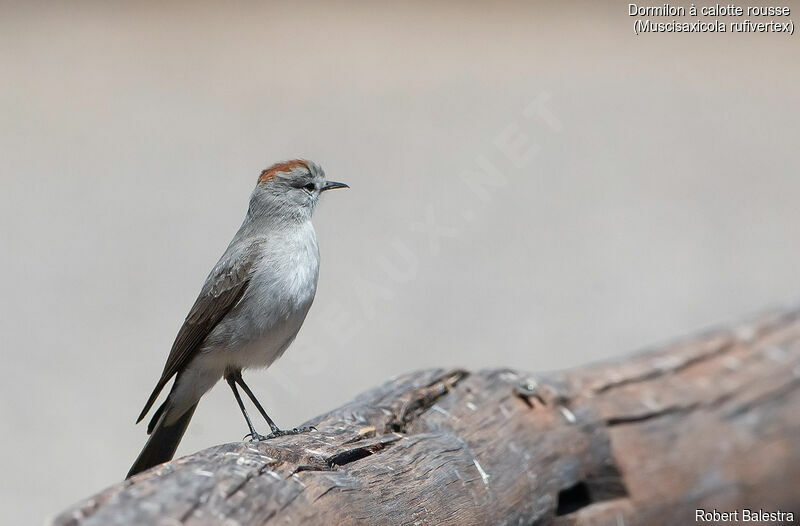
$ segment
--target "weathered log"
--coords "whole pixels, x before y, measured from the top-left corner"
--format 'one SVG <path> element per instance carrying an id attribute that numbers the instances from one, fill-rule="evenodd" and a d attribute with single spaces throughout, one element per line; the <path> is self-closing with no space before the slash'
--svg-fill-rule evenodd
<path id="1" fill-rule="evenodd" d="M 800 309 L 765 316 L 729 329 L 711 331 L 678 343 L 614 361 L 558 373 L 534 375 L 504 369 L 471 373 L 460 370 L 429 370 L 402 376 L 359 396 L 355 401 L 307 423 L 318 431 L 256 443 L 240 442 L 216 446 L 160 466 L 108 489 L 56 517 L 57 525 L 172 524 L 467 524 L 646 525 L 694 523 L 697 509 L 728 511 L 748 509 L 799 514 L 800 497 Z"/>

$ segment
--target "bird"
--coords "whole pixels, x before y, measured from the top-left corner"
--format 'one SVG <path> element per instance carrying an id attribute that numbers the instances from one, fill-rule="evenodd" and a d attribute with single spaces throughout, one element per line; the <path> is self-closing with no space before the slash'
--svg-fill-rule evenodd
<path id="1" fill-rule="evenodd" d="M 263 440 L 279 436 L 309 431 L 307 427 L 282 430 L 271 419 L 243 379 L 242 370 L 268 367 L 284 353 L 294 340 L 304 321 L 316 294 L 319 266 L 319 249 L 311 219 L 320 196 L 331 189 L 350 188 L 347 184 L 327 180 L 322 168 L 310 160 L 295 159 L 277 163 L 262 171 L 251 194 L 245 219 L 221 257 L 209 274 L 174 341 L 160 377 L 136 422 L 142 422 L 161 392 L 174 376 L 174 381 L 167 397 L 154 413 L 147 428 L 148 440 L 125 478 L 172 459 L 201 397 L 223 377 L 228 384 L 248 426 L 250 440 Z M 270 427 L 270 433 L 265 436 L 257 432 L 248 414 L 237 386 L 241 387 Z"/>

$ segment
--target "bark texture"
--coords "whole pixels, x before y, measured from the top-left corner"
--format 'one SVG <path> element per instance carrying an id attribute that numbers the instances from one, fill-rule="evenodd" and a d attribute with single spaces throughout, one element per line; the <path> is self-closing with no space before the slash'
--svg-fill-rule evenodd
<path id="1" fill-rule="evenodd" d="M 318 431 L 256 443 L 240 442 L 216 446 L 150 470 L 83 501 L 54 519 L 56 525 L 179 524 L 427 524 L 680 525 L 694 523 L 696 508 L 731 510 L 746 508 L 799 513 L 800 498 L 800 310 L 787 310 L 729 328 L 706 332 L 671 345 L 616 360 L 557 373 L 531 374 L 509 370 L 472 372 L 450 369 L 427 370 L 402 376 L 365 393 L 352 402 L 308 422 Z"/>

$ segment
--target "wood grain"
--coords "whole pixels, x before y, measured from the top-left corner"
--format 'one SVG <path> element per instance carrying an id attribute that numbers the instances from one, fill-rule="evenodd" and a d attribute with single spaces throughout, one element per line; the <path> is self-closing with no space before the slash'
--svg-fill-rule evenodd
<path id="1" fill-rule="evenodd" d="M 348 404 L 307 422 L 318 431 L 256 443 L 240 442 L 216 446 L 154 468 L 83 501 L 55 518 L 56 525 L 187 524 L 426 524 L 681 525 L 695 522 L 695 508 L 726 510 L 748 508 L 799 513 L 800 503 L 800 310 L 787 310 L 610 362 L 549 374 L 531 374 L 508 370 L 428 370 L 401 376 L 363 394 Z"/>

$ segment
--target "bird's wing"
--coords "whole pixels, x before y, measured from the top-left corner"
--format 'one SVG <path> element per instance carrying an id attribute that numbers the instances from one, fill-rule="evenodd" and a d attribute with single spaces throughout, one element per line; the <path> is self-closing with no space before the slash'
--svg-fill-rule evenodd
<path id="1" fill-rule="evenodd" d="M 259 252 L 257 245 L 251 245 L 237 254 L 225 255 L 217 264 L 208 277 L 199 295 L 177 335 L 170 352 L 160 379 L 136 422 L 142 420 L 152 406 L 159 393 L 170 379 L 187 365 L 207 336 L 224 317 L 238 302 L 247 290 L 252 272 Z"/>

